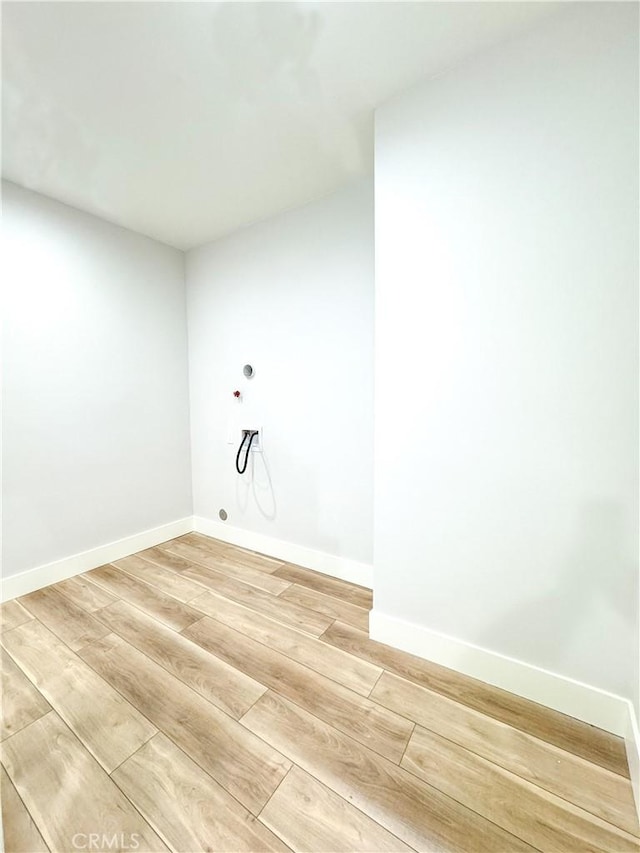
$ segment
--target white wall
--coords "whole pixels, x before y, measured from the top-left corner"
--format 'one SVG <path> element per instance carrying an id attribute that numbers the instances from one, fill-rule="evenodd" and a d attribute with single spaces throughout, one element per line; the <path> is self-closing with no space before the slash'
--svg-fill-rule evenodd
<path id="1" fill-rule="evenodd" d="M 194 504 L 195 515 L 217 520 L 220 507 L 228 511 L 228 525 L 350 559 L 370 563 L 372 546 L 373 404 L 373 202 L 371 182 L 362 182 L 324 199 L 250 227 L 187 254 L 187 272 Z M 234 468 L 237 441 L 226 443 L 230 420 L 239 428 L 256 424 L 264 428 L 264 454 L 252 456 L 253 464 L 242 478 Z M 244 381 L 241 368 L 249 361 L 255 368 L 255 378 Z M 243 392 L 243 403 L 235 403 L 231 393 L 237 388 Z"/>
<path id="2" fill-rule="evenodd" d="M 634 3 L 577 5 L 532 34 L 494 50 L 408 92 L 378 110 L 376 120 L 376 390 L 374 587 L 376 610 L 638 701 L 637 618 L 638 496 L 637 467 L 638 243 L 638 9 Z"/>
<path id="3" fill-rule="evenodd" d="M 180 252 L 39 195 L 3 181 L 4 290 L 3 397 L 3 574 L 10 575 L 191 515 L 186 322 L 183 256 Z"/>

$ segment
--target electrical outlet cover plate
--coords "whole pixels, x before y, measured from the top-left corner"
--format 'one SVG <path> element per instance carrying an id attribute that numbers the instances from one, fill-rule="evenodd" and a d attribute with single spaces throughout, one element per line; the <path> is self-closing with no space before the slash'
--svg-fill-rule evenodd
<path id="1" fill-rule="evenodd" d="M 263 431 L 262 427 L 256 426 L 251 427 L 245 427 L 241 429 L 240 436 L 240 440 L 242 440 L 242 437 L 246 431 L 251 430 L 252 433 L 257 431 L 258 435 L 254 437 L 251 446 L 251 452 L 262 452 L 263 448 Z"/>
<path id="2" fill-rule="evenodd" d="M 227 444 L 234 445 L 238 448 L 245 431 L 248 427 L 239 428 L 233 418 L 229 418 L 227 425 Z M 262 427 L 250 427 L 251 431 L 258 431 L 258 435 L 253 440 L 251 448 L 251 452 L 262 452 L 263 444 L 263 431 Z"/>

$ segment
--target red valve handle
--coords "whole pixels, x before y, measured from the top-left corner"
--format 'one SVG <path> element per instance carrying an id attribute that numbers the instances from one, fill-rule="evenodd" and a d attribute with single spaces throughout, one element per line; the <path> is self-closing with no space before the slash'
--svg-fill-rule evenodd
<path id="1" fill-rule="evenodd" d="M 235 390 L 233 393 L 233 395 L 235 398 L 239 398 L 241 396 L 241 392 L 239 390 Z"/>

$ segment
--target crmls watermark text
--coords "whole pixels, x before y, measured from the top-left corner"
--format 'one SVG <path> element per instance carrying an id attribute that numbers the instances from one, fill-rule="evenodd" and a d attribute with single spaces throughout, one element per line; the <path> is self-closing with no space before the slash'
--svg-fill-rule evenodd
<path id="1" fill-rule="evenodd" d="M 140 837 L 138 833 L 115 833 L 111 834 L 103 833 L 76 833 L 72 839 L 72 844 L 74 849 L 91 851 L 112 850 L 124 851 L 129 850 L 133 851 L 138 849 L 140 844 Z"/>

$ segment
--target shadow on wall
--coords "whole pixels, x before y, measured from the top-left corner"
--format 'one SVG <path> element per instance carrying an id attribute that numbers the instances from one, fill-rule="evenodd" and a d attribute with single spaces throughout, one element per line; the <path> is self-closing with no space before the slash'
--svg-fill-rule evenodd
<path id="1" fill-rule="evenodd" d="M 271 521 L 277 519 L 277 503 L 266 452 L 259 453 L 250 453 L 249 463 L 246 476 L 236 476 L 236 505 L 242 514 L 246 513 L 251 497 L 261 517 Z"/>
<path id="2" fill-rule="evenodd" d="M 315 483 L 317 471 L 301 462 L 300 458 L 288 456 L 285 461 L 280 454 L 277 463 L 286 469 L 295 470 L 296 474 L 295 482 L 300 486 L 297 493 L 285 495 L 284 517 L 290 519 L 290 530 L 281 537 L 294 544 L 301 544 L 307 539 L 318 542 L 310 548 L 332 555 L 339 555 L 340 541 L 335 534 L 334 525 L 330 518 L 323 525 Z M 248 518 L 255 509 L 264 520 L 271 522 L 278 518 L 279 506 L 273 483 L 267 452 L 250 453 L 249 463 L 245 475 L 235 475 L 235 509 L 239 518 Z M 295 536 L 302 529 L 303 536 Z"/>
<path id="3" fill-rule="evenodd" d="M 260 514 L 267 520 L 275 520 L 277 517 L 277 503 L 268 461 L 266 454 L 255 454 L 251 466 L 251 487 L 254 500 Z M 258 459 L 254 458 L 257 456 L 261 457 Z"/>
<path id="4" fill-rule="evenodd" d="M 601 501 L 587 503 L 579 514 L 576 530 L 575 545 L 566 562 L 566 571 L 557 577 L 553 589 L 529 601 L 523 606 L 491 625 L 477 644 L 487 649 L 501 648 L 505 636 L 519 637 L 525 635 L 527 648 L 535 647 L 537 660 L 545 662 L 545 667 L 560 672 L 574 671 L 586 654 L 592 660 L 598 660 L 603 673 L 610 672 L 613 666 L 627 667 L 630 645 L 637 633 L 638 564 L 629 554 L 634 552 L 627 546 L 631 539 L 621 504 L 614 502 Z M 620 682 L 617 692 L 629 693 Z M 613 655 L 621 655 L 625 649 L 623 660 L 614 660 Z M 520 659 L 527 660 L 526 652 L 520 651 Z"/>

